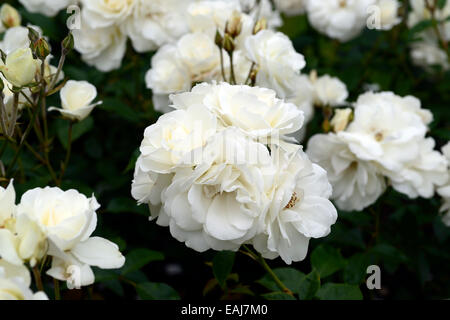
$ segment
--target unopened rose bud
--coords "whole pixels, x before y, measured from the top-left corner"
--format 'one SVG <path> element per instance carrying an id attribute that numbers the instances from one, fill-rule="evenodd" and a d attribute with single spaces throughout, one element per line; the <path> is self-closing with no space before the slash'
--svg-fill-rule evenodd
<path id="1" fill-rule="evenodd" d="M 65 56 L 66 55 L 74 48 L 74 38 L 72 32 L 70 32 L 62 42 L 62 52 Z"/>
<path id="2" fill-rule="evenodd" d="M 223 47 L 223 38 L 218 30 L 216 32 L 215 39 L 215 43 L 221 50 Z"/>
<path id="3" fill-rule="evenodd" d="M 236 38 L 241 33 L 242 29 L 242 23 L 241 16 L 240 12 L 236 11 L 233 11 L 232 15 L 227 25 L 226 29 L 226 33 L 230 35 L 232 38 Z"/>
<path id="4" fill-rule="evenodd" d="M 256 34 L 261 31 L 267 29 L 267 20 L 265 18 L 261 18 L 261 19 L 257 21 L 253 30 L 253 34 Z"/>
<path id="5" fill-rule="evenodd" d="M 234 41 L 230 35 L 226 34 L 225 34 L 224 38 L 224 42 L 223 47 L 228 53 L 230 53 L 234 51 L 235 47 Z"/>
<path id="6" fill-rule="evenodd" d="M 30 48 L 19 48 L 8 55 L 5 60 L 5 64 L 0 66 L 0 70 L 3 74 L 8 82 L 9 82 L 14 86 L 19 88 L 29 84 L 33 81 L 38 70 L 41 65 L 41 61 L 33 58 L 32 52 Z"/>
<path id="7" fill-rule="evenodd" d="M 347 127 L 353 116 L 351 108 L 347 108 L 345 109 L 337 109 L 334 116 L 331 121 L 331 126 L 333 129 L 333 131 L 337 133 L 337 132 L 344 131 Z"/>
<path id="8" fill-rule="evenodd" d="M 44 38 L 40 38 L 32 45 L 35 52 L 36 56 L 42 60 L 46 60 L 44 59 L 51 53 L 50 48 L 48 43 Z"/>
<path id="9" fill-rule="evenodd" d="M 40 37 L 39 33 L 33 28 L 29 27 L 28 27 L 28 37 L 31 43 L 35 43 Z"/>
<path id="10" fill-rule="evenodd" d="M 21 17 L 17 10 L 10 5 L 9 4 L 5 4 L 1 7 L 0 12 L 0 17 L 1 21 L 6 28 L 10 28 L 18 26 L 20 26 L 21 22 Z"/>

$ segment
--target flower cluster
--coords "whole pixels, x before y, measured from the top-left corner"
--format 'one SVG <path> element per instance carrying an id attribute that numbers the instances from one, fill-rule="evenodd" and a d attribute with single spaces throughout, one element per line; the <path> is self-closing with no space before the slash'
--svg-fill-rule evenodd
<path id="1" fill-rule="evenodd" d="M 294 105 L 276 98 L 276 93 L 270 89 L 240 85 L 202 83 L 194 87 L 192 91 L 171 96 L 173 111 L 161 116 L 157 122 L 146 129 L 137 162 L 132 187 L 132 195 L 140 203 L 149 204 L 152 216 L 159 225 L 170 227 L 171 234 L 189 247 L 201 252 L 211 248 L 215 250 L 238 250 L 242 244 L 251 243 L 264 257 L 273 258 L 280 256 L 287 263 L 304 259 L 310 238 L 326 237 L 337 218 L 336 210 L 328 199 L 331 195 L 331 187 L 322 168 L 312 163 L 298 145 L 292 144 L 288 135 L 300 129 L 304 120 L 303 112 Z"/>
<path id="2" fill-rule="evenodd" d="M 26 192 L 17 206 L 15 202 L 16 196 L 12 181 L 6 189 L 0 188 L 0 271 L 3 265 L 10 266 L 18 272 L 24 269 L 24 263 L 28 263 L 32 268 L 38 267 L 38 263 L 51 259 L 52 265 L 46 273 L 57 280 L 66 281 L 69 289 L 78 288 L 94 283 L 94 275 L 91 266 L 107 269 L 119 268 L 123 266 L 125 259 L 119 251 L 117 245 L 105 239 L 98 237 L 91 237 L 97 226 L 97 217 L 96 210 L 100 207 L 93 195 L 90 199 L 75 190 L 63 191 L 56 187 L 37 188 Z M 4 276 L 11 281 L 16 276 L 6 276 L 0 272 L 0 282 Z M 29 284 L 29 275 L 23 278 L 22 285 Z M 0 284 L 0 295 L 3 289 Z"/>
<path id="3" fill-rule="evenodd" d="M 369 92 L 360 96 L 354 106 L 354 114 L 346 110 L 339 112 L 333 120 L 336 132 L 316 135 L 312 137 L 308 144 L 308 155 L 327 170 L 329 178 L 333 186 L 333 198 L 340 209 L 349 211 L 354 210 L 361 210 L 375 202 L 385 190 L 389 182 L 395 190 L 406 195 L 411 198 L 421 197 L 430 198 L 434 195 L 436 187 L 444 184 L 447 180 L 447 160 L 442 154 L 434 150 L 435 142 L 433 138 L 425 137 L 432 119 L 432 114 L 427 109 L 422 109 L 420 101 L 413 96 L 400 97 L 390 92 L 373 93 Z"/>

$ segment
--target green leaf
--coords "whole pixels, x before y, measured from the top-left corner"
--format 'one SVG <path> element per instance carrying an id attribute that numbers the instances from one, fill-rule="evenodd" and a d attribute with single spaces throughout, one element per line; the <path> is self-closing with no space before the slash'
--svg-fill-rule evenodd
<path id="1" fill-rule="evenodd" d="M 311 258 L 311 262 L 312 268 L 316 269 L 319 274 L 321 278 L 327 277 L 344 268 L 346 264 L 345 260 L 337 249 L 327 246 L 321 245 L 315 249 L 312 253 Z"/>
<path id="2" fill-rule="evenodd" d="M 316 296 L 322 300 L 362 300 L 363 296 L 361 292 L 359 287 L 355 285 L 330 283 L 327 283 L 317 292 Z"/>
<path id="3" fill-rule="evenodd" d="M 89 131 L 94 127 L 94 121 L 92 117 L 89 117 L 84 120 L 80 122 L 74 123 L 72 131 L 72 143 Z M 55 122 L 57 126 L 57 135 L 63 147 L 67 150 L 68 144 L 68 137 L 69 121 L 61 119 L 57 119 Z"/>
<path id="4" fill-rule="evenodd" d="M 130 121 L 128 122 L 134 123 L 139 122 L 141 118 L 141 116 L 138 112 L 134 110 L 128 105 L 121 101 L 122 100 L 111 98 L 107 98 L 103 100 L 103 104 L 98 107 L 98 108 L 109 112 L 113 112 L 125 120 Z"/>
<path id="5" fill-rule="evenodd" d="M 155 261 L 160 261 L 164 259 L 164 255 L 162 253 L 143 248 L 141 249 L 136 249 L 132 251 L 126 255 L 126 260 L 125 265 L 122 270 L 122 276 L 142 268 L 150 262 Z"/>
<path id="6" fill-rule="evenodd" d="M 429 19 L 425 20 L 423 20 L 418 23 L 415 25 L 409 30 L 409 34 L 410 38 L 413 38 L 414 35 L 423 31 L 429 28 L 433 25 L 433 20 Z"/>
<path id="7" fill-rule="evenodd" d="M 300 300 L 311 300 L 315 295 L 317 291 L 320 287 L 320 277 L 318 272 L 314 269 L 301 281 L 299 288 L 298 294 Z"/>
<path id="8" fill-rule="evenodd" d="M 283 292 L 273 292 L 271 293 L 263 294 L 262 297 L 267 300 L 296 300 L 295 297 Z"/>
<path id="9" fill-rule="evenodd" d="M 361 284 L 366 279 L 367 275 L 366 271 L 368 266 L 372 264 L 372 258 L 369 254 L 363 253 L 358 253 L 349 258 L 346 266 L 344 269 L 344 282 L 351 284 Z"/>
<path id="10" fill-rule="evenodd" d="M 179 300 L 180 298 L 178 293 L 173 288 L 168 285 L 163 283 L 146 282 L 136 285 L 136 289 L 139 296 L 142 300 Z"/>
<path id="11" fill-rule="evenodd" d="M 300 287 L 303 281 L 305 280 L 306 276 L 305 274 L 293 268 L 289 268 L 278 268 L 273 270 L 274 272 L 283 284 L 290 289 L 293 293 L 299 293 Z M 264 277 L 256 282 L 260 284 L 272 291 L 279 291 L 280 289 L 270 275 L 266 274 Z"/>
<path id="12" fill-rule="evenodd" d="M 218 281 L 221 287 L 224 288 L 226 284 L 226 280 L 228 276 L 231 272 L 234 264 L 235 257 L 235 253 L 230 251 L 221 251 L 216 254 L 213 259 L 213 273 L 215 277 Z"/>

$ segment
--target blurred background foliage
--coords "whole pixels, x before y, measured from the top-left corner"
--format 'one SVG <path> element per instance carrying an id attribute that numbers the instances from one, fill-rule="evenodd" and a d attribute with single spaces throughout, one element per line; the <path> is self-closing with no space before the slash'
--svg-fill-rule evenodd
<path id="1" fill-rule="evenodd" d="M 244 254 L 208 252 L 201 254 L 189 249 L 171 237 L 169 230 L 148 221 L 149 212 L 145 206 L 137 206 L 130 194 L 134 165 L 145 128 L 155 122 L 160 115 L 152 109 L 151 91 L 145 88 L 144 75 L 150 67 L 151 54 L 136 54 L 128 44 L 128 51 L 120 69 L 109 73 L 103 73 L 83 63 L 76 51 L 70 54 L 64 68 L 65 77 L 77 80 L 87 80 L 96 86 L 103 104 L 94 110 L 93 115 L 75 126 L 72 158 L 63 183 L 63 189 L 75 188 L 87 195 L 94 193 L 101 204 L 97 233 L 119 244 L 127 259 L 126 265 L 119 271 L 96 270 L 96 285 L 83 291 L 65 291 L 64 298 L 81 299 L 88 297 L 96 299 L 220 299 L 292 299 L 287 294 L 282 293 L 259 265 Z M 320 240 L 312 240 L 307 258 L 303 261 L 287 267 L 280 259 L 268 262 L 283 282 L 301 299 L 430 299 L 450 297 L 450 229 L 443 225 L 439 216 L 440 198 L 411 200 L 389 189 L 374 206 L 362 212 L 341 212 L 330 236 Z M 315 69 L 318 73 L 336 76 L 346 83 L 351 94 L 350 101 L 354 101 L 368 84 L 378 84 L 381 90 L 394 92 L 400 95 L 413 95 L 421 99 L 424 107 L 430 109 L 435 117 L 430 134 L 436 139 L 438 149 L 450 139 L 450 73 L 437 69 L 430 73 L 412 65 L 409 54 L 409 45 L 414 39 L 414 30 L 408 30 L 404 22 L 389 32 L 367 30 L 355 40 L 342 44 L 319 34 L 310 27 L 305 16 L 284 18 L 286 24 L 280 29 L 292 39 L 297 51 L 305 55 L 307 66 L 306 72 Z M 19 9 L 25 22 L 40 26 L 52 43 L 55 65 L 60 53 L 60 42 L 67 33 L 65 22 L 68 16 L 64 11 L 53 19 L 25 11 L 17 1 L 6 0 Z M 21 157 L 21 173 L 14 183 L 19 196 L 29 188 L 51 186 L 51 176 L 26 150 Z M 67 142 L 67 122 L 50 113 L 51 134 L 55 139 L 51 153 L 53 159 L 63 159 Z M 368 290 L 365 284 L 367 276 L 366 267 L 375 263 L 381 267 L 381 290 Z M 308 137 L 321 131 L 321 115 L 317 113 L 315 119 L 309 126 Z M 13 150 L 7 150 L 2 160 L 7 164 L 13 154 Z M 59 98 L 54 94 L 47 105 L 59 105 Z"/>

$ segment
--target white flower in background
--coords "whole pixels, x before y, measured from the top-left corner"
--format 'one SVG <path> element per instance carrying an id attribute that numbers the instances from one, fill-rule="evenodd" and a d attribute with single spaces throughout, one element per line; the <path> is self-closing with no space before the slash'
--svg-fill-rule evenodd
<path id="1" fill-rule="evenodd" d="M 4 261 L 0 259 L 0 300 L 48 300 L 48 298 L 44 292 L 33 293 L 30 288 L 31 278 L 28 271 L 25 266 L 21 266 L 11 265 Z"/>
<path id="2" fill-rule="evenodd" d="M 433 29 L 430 27 L 418 34 L 420 41 L 413 42 L 411 46 L 411 56 L 414 63 L 419 66 L 426 68 L 428 70 L 432 70 L 430 66 L 439 66 L 448 71 L 450 67 L 446 53 L 440 46 L 439 41 Z M 424 0 L 410 0 L 410 2 L 412 9 L 409 13 L 407 23 L 410 28 L 425 20 L 431 19 L 431 13 L 427 8 Z M 445 21 L 438 24 L 438 27 L 445 40 L 450 40 L 450 21 L 447 20 L 450 16 L 450 2 L 447 1 L 443 9 L 435 9 L 435 18 L 439 21 Z"/>
<path id="3" fill-rule="evenodd" d="M 258 71 L 256 79 L 257 85 L 264 87 L 270 88 L 276 91 L 279 97 L 284 98 L 288 98 L 295 94 L 296 86 L 296 81 L 301 69 L 305 67 L 306 63 L 303 55 L 296 52 L 290 39 L 285 35 L 279 32 L 275 32 L 270 30 L 263 30 L 249 37 L 245 41 L 245 46 L 247 57 L 257 65 Z"/>
<path id="4" fill-rule="evenodd" d="M 183 63 L 183 65 L 187 67 L 193 76 L 193 81 L 206 80 L 211 72 L 219 72 L 220 64 L 219 49 L 211 38 L 205 34 L 200 32 L 190 33 L 182 37 L 177 43 L 178 54 Z"/>
<path id="5" fill-rule="evenodd" d="M 117 269 L 122 267 L 125 263 L 125 259 L 119 250 L 118 246 L 108 240 L 98 237 L 92 237 L 84 241 L 80 242 L 68 252 L 63 252 L 54 246 L 50 246 L 48 254 L 52 256 L 52 265 L 47 274 L 58 280 L 66 281 L 69 289 L 79 289 L 83 286 L 87 286 L 93 284 L 95 279 L 91 266 L 98 267 L 102 269 Z"/>
<path id="6" fill-rule="evenodd" d="M 303 112 L 297 108 L 294 104 L 285 102 L 277 98 L 275 91 L 269 89 L 242 85 L 231 85 L 225 82 L 218 84 L 211 84 L 203 83 L 196 86 L 189 92 L 178 94 L 171 97 L 175 108 L 180 109 L 187 109 L 192 105 L 202 105 L 216 114 L 224 126 L 234 126 L 239 128 L 251 137 L 265 139 L 273 137 L 276 139 L 297 131 L 302 127 L 304 120 Z"/>
<path id="7" fill-rule="evenodd" d="M 400 23 L 401 19 L 399 16 L 399 12 L 400 4 L 398 0 L 378 0 L 375 6 L 379 9 L 381 29 L 384 30 L 389 30 Z"/>
<path id="8" fill-rule="evenodd" d="M 35 13 L 39 13 L 51 17 L 57 15 L 60 10 L 67 8 L 70 4 L 74 4 L 78 2 L 78 0 L 18 0 L 28 11 Z"/>
<path id="9" fill-rule="evenodd" d="M 212 36 L 216 33 L 216 30 L 224 31 L 227 22 L 235 11 L 241 12 L 241 7 L 238 0 L 230 0 L 226 1 L 216 0 L 210 0 L 208 1 L 200 1 L 194 2 L 187 8 L 189 28 L 191 32 L 203 32 Z"/>
<path id="10" fill-rule="evenodd" d="M 400 171 L 386 172 L 386 175 L 390 178 L 393 188 L 402 193 L 407 195 L 411 198 L 415 198 L 419 197 L 426 198 L 430 198 L 434 196 L 436 187 L 444 185 L 448 180 L 448 172 L 447 174 L 448 163 L 447 159 L 440 153 L 434 150 L 435 142 L 431 137 L 423 140 L 419 142 L 420 148 L 420 153 L 418 157 L 409 163 Z"/>
<path id="11" fill-rule="evenodd" d="M 267 203 L 265 195 L 266 184 L 273 173 L 270 156 L 267 147 L 248 138 L 238 128 L 228 128 L 211 137 L 207 144 L 202 150 L 202 159 L 197 166 L 178 170 L 175 175 L 171 185 L 161 194 L 165 212 L 170 218 L 169 224 L 171 233 L 178 241 L 185 242 L 188 247 L 201 252 L 211 248 L 215 250 L 236 250 L 245 242 L 251 239 L 255 234 L 258 228 L 258 219 L 263 212 Z"/>
<path id="12" fill-rule="evenodd" d="M 160 117 L 157 122 L 146 129 L 144 134 L 144 138 L 140 147 L 141 157 L 140 166 L 145 172 L 170 173 L 176 166 L 180 165 L 185 155 L 195 149 L 203 146 L 208 138 L 216 133 L 218 124 L 215 116 L 205 107 L 201 105 L 193 104 L 185 110 L 177 110 L 166 114 Z"/>
<path id="13" fill-rule="evenodd" d="M 29 84 L 34 81 L 35 76 L 39 69 L 41 65 L 41 61 L 33 58 L 33 55 L 30 48 L 20 48 L 7 55 L 4 65 L 0 59 L 0 70 L 8 81 L 13 85 L 17 87 L 21 87 Z"/>
<path id="14" fill-rule="evenodd" d="M 294 16 L 299 15 L 305 13 L 307 0 L 275 0 L 274 3 L 276 8 L 281 12 L 288 16 Z"/>
<path id="15" fill-rule="evenodd" d="M 393 171 L 397 171 L 403 168 L 405 164 L 409 163 L 418 157 L 420 153 L 420 146 L 419 141 L 423 139 L 428 129 L 421 116 L 420 107 L 417 109 L 416 99 L 409 97 L 402 98 L 397 97 L 390 93 L 367 93 L 360 96 L 355 105 L 354 119 L 347 129 L 347 130 L 340 133 L 348 142 L 350 150 L 360 159 L 370 161 L 375 161 L 387 170 Z"/>
<path id="16" fill-rule="evenodd" d="M 386 184 L 385 179 L 377 166 L 374 162 L 361 160 L 350 150 L 347 141 L 339 134 L 319 134 L 312 137 L 308 143 L 307 153 L 313 162 L 317 163 L 327 171 L 328 177 L 333 187 L 333 194 L 332 198 L 339 209 L 347 211 L 360 211 L 376 202 L 386 189 Z"/>
<path id="17" fill-rule="evenodd" d="M 131 39 L 134 49 L 139 52 L 145 52 L 155 50 L 162 45 L 173 42 L 189 31 L 187 13 L 187 8 L 193 0 L 135 0 L 133 12 L 123 25 L 123 30 Z"/>
<path id="18" fill-rule="evenodd" d="M 353 114 L 353 110 L 350 108 L 347 108 L 343 109 L 337 109 L 335 110 L 335 114 L 332 119 L 330 123 L 332 127 L 334 132 L 338 132 L 343 131 L 347 128 L 348 125 L 351 120 Z"/>
<path id="19" fill-rule="evenodd" d="M 85 81 L 77 81 L 69 80 L 60 91 L 60 96 L 62 104 L 62 108 L 49 107 L 49 111 L 55 110 L 60 112 L 65 118 L 78 121 L 84 120 L 92 111 L 97 106 L 103 102 L 99 102 L 92 104 L 97 95 L 97 90 L 93 85 Z"/>
<path id="20" fill-rule="evenodd" d="M 0 13 L 0 25 L 3 25 L 3 27 L 10 28 L 20 26 L 21 22 L 21 17 L 17 10 L 15 8 L 8 4 L 4 4 L 1 6 Z"/>
<path id="21" fill-rule="evenodd" d="M 440 187 L 437 191 L 439 195 L 443 198 L 443 203 L 440 211 L 443 212 L 443 222 L 445 225 L 450 227 L 450 176 L 449 178 L 444 186 Z M 442 152 L 443 154 L 446 158 L 449 164 L 450 164 L 450 142 L 449 142 L 442 148 Z M 450 175 L 450 165 L 449 165 L 447 170 L 447 174 Z"/>
<path id="22" fill-rule="evenodd" d="M 276 165 L 275 178 L 269 190 L 271 201 L 267 214 L 262 216 L 263 224 L 263 232 L 257 235 L 252 242 L 256 250 L 260 252 L 264 257 L 273 259 L 279 255 L 287 264 L 303 260 L 307 252 L 309 239 L 325 237 L 331 232 L 331 226 L 337 221 L 337 211 L 329 199 L 332 193 L 332 188 L 327 179 L 327 172 L 317 165 L 312 163 L 301 150 L 295 153 L 286 153 L 279 149 L 278 157 L 274 157 Z"/>
<path id="23" fill-rule="evenodd" d="M 131 14 L 134 6 L 137 0 L 112 0 L 114 1 L 106 0 L 81 0 L 81 4 L 83 5 L 82 16 L 83 14 L 83 19 L 90 27 L 95 29 L 100 28 L 108 27 L 113 25 L 123 23 Z"/>
<path id="24" fill-rule="evenodd" d="M 152 68 L 147 73 L 145 78 L 147 87 L 148 88 L 152 89 L 155 110 L 165 113 L 174 109 L 168 108 L 168 95 L 173 93 L 187 91 L 191 88 L 192 80 L 190 72 L 184 64 L 180 57 L 176 45 L 170 44 L 162 47 L 152 58 Z M 165 99 L 161 99 L 161 97 L 166 97 Z"/>
<path id="25" fill-rule="evenodd" d="M 307 1 L 307 10 L 308 18 L 312 26 L 320 32 L 325 34 L 333 39 L 337 39 L 343 42 L 349 41 L 357 36 L 362 32 L 366 25 L 368 14 L 367 10 L 369 6 L 374 5 L 376 0 L 321 0 L 319 1 L 313 0 L 311 1 Z"/>
<path id="26" fill-rule="evenodd" d="M 86 241 L 96 228 L 97 220 L 96 210 L 100 207 L 94 196 L 90 199 L 75 190 L 69 190 L 65 192 L 58 188 L 47 188 L 38 188 L 27 191 L 22 197 L 20 203 L 17 208 L 18 215 L 24 215 L 36 223 L 41 230 L 56 247 L 64 251 L 72 249 L 77 244 L 82 241 Z"/>
<path id="27" fill-rule="evenodd" d="M 340 80 L 338 78 L 327 75 L 322 76 L 318 78 L 316 74 L 312 73 L 311 79 L 314 89 L 314 104 L 318 106 L 329 106 L 333 107 L 345 104 L 347 98 L 349 94 L 346 85 Z"/>
<path id="28" fill-rule="evenodd" d="M 90 28 L 86 22 L 82 19 L 82 28 L 73 30 L 75 49 L 80 52 L 84 61 L 89 65 L 94 66 L 101 71 L 106 72 L 119 68 L 121 64 L 124 54 L 125 56 L 127 36 L 116 26 L 112 26 L 104 28 L 98 28 L 94 29 Z"/>

